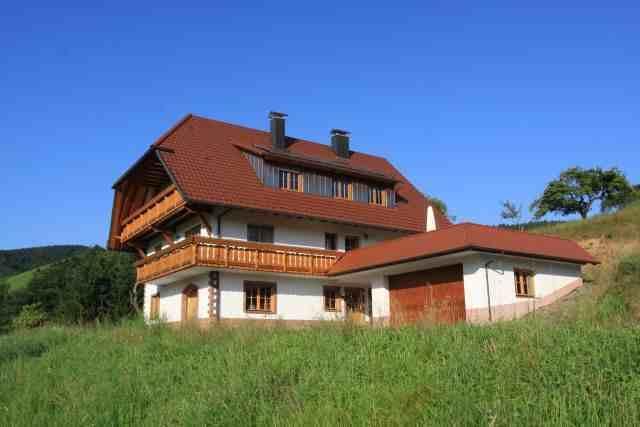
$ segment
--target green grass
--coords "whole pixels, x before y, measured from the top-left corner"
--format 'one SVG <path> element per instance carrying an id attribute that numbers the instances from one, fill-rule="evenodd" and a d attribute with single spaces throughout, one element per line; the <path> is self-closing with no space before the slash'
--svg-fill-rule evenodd
<path id="1" fill-rule="evenodd" d="M 640 330 L 586 322 L 551 324 L 536 319 L 481 327 L 404 328 L 399 330 L 343 327 L 326 327 L 301 330 L 246 328 L 231 329 L 219 328 L 205 332 L 145 327 L 139 324 L 91 328 L 47 328 L 0 337 L 0 425 L 195 425 L 498 425 L 638 425 L 640 418 Z"/>
<path id="2" fill-rule="evenodd" d="M 533 232 L 538 233 L 555 235 L 576 240 L 604 238 L 619 241 L 636 241 L 640 240 L 640 201 L 626 208 L 612 214 L 597 215 L 585 220 L 570 221 L 564 223 L 540 227 L 530 230 Z"/>
<path id="3" fill-rule="evenodd" d="M 35 268 L 34 270 L 30 270 L 8 277 L 3 280 L 8 284 L 10 292 L 13 291 L 26 288 L 31 281 L 35 272 Z"/>

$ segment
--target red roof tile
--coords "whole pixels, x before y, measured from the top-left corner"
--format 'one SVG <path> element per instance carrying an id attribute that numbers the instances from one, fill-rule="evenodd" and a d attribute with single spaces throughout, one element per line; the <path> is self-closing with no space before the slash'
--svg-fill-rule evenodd
<path id="1" fill-rule="evenodd" d="M 269 147 L 271 143 L 271 133 L 190 115 L 180 122 L 153 145 L 157 148 L 165 148 L 157 152 L 185 198 L 190 202 L 223 205 L 263 210 L 341 222 L 373 226 L 382 228 L 420 232 L 425 230 L 426 208 L 430 202 L 405 177 L 386 160 L 380 157 L 354 152 L 348 160 L 338 158 L 328 145 L 288 137 L 288 153 L 304 156 L 327 162 L 335 162 L 351 168 L 370 171 L 391 177 L 398 182 L 394 188 L 406 202 L 399 202 L 395 208 L 382 207 L 351 201 L 323 197 L 311 194 L 288 192 L 268 187 L 262 184 L 241 152 L 240 147 L 254 152 L 261 147 Z M 436 221 L 440 227 L 450 225 L 449 220 L 436 209 Z"/>
<path id="2" fill-rule="evenodd" d="M 431 232 L 420 233 L 385 241 L 346 253 L 330 270 L 329 274 L 334 276 L 427 258 L 469 250 L 517 255 L 583 264 L 598 262 L 574 241 L 551 236 L 539 235 L 468 223 L 463 223 Z"/>

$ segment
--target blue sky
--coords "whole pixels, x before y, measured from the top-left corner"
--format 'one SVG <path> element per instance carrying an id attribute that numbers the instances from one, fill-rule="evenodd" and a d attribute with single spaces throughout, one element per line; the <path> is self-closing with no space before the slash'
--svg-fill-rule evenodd
<path id="1" fill-rule="evenodd" d="M 0 248 L 72 243 L 105 245 L 112 199 L 111 184 L 157 137 L 188 112 L 266 130 L 268 110 L 289 112 L 288 134 L 327 143 L 331 127 L 352 130 L 352 149 L 386 156 L 424 192 L 444 199 L 457 219 L 493 224 L 499 222 L 500 200 L 510 199 L 528 206 L 548 181 L 568 166 L 619 166 L 635 184 L 640 182 L 640 6 L 635 2 L 535 2 L 535 7 L 513 7 L 510 2 L 385 2 L 385 7 L 347 2 L 272 2 L 238 7 L 239 2 L 171 3 L 131 2 L 88 9 L 87 4 L 10 2 L 4 5 L 0 19 L 0 128 L 2 132 L 2 173 L 0 177 L 0 216 L 3 222 Z"/>

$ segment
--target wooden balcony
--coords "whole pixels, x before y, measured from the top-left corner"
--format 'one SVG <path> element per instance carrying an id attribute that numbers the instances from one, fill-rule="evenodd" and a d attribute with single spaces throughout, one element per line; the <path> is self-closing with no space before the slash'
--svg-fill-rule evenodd
<path id="1" fill-rule="evenodd" d="M 275 272 L 314 276 L 325 276 L 341 254 L 333 251 L 298 248 L 259 243 L 217 239 L 201 237 L 192 237 L 141 261 L 136 264 L 137 283 L 144 282 L 159 278 L 178 271 L 197 266 L 246 270 L 260 272 Z"/>
<path id="2" fill-rule="evenodd" d="M 160 193 L 139 209 L 122 221 L 122 231 L 120 237 L 123 243 L 150 229 L 156 223 L 167 218 L 180 210 L 186 205 L 185 201 L 177 190 L 173 185 Z"/>

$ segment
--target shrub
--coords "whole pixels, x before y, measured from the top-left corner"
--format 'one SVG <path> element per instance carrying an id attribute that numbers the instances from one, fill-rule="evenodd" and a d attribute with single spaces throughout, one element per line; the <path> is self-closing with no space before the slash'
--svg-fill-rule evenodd
<path id="1" fill-rule="evenodd" d="M 640 285 L 640 253 L 636 253 L 627 256 L 622 259 L 619 263 L 616 273 L 616 281 L 621 284 L 627 284 Z"/>
<path id="2" fill-rule="evenodd" d="M 46 315 L 40 304 L 34 303 L 36 304 L 30 304 L 23 306 L 19 314 L 13 321 L 13 326 L 17 329 L 30 329 L 38 327 L 43 325 L 46 320 Z"/>

